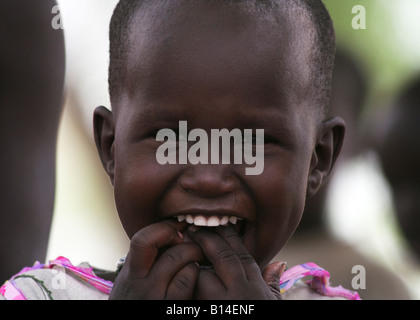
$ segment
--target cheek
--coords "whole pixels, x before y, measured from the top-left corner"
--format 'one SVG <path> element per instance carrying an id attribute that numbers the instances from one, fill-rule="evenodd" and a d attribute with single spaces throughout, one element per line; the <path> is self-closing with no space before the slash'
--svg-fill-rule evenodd
<path id="1" fill-rule="evenodd" d="M 130 238 L 139 230 L 147 226 L 160 220 L 159 207 L 159 202 L 167 187 L 173 179 L 174 175 L 175 166 L 162 166 L 157 163 L 154 152 L 143 152 L 136 155 L 125 153 L 126 157 L 119 157 L 116 151 L 116 157 L 114 181 L 114 194 L 116 207 L 123 226 L 127 234 Z"/>
<path id="2" fill-rule="evenodd" d="M 250 244 L 257 262 L 262 266 L 268 263 L 280 250 L 286 243 L 293 234 L 301 219 L 305 203 L 307 179 L 308 170 L 305 163 L 300 164 L 295 162 L 293 166 L 285 166 L 277 163 L 266 161 L 267 164 L 263 174 L 255 180 L 254 187 L 258 190 L 257 199 L 259 206 L 257 220 L 255 227 L 253 244 Z"/>

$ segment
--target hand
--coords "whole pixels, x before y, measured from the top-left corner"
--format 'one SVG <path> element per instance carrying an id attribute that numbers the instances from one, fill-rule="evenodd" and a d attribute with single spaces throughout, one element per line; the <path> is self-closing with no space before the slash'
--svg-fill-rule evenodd
<path id="1" fill-rule="evenodd" d="M 203 257 L 202 251 L 197 244 L 190 242 L 184 242 L 183 237 L 180 231 L 185 228 L 186 224 L 172 221 L 163 221 L 148 226 L 140 230 L 131 238 L 130 249 L 123 267 L 117 277 L 112 291 L 110 295 L 110 299 L 154 299 L 158 300 L 169 299 L 192 299 L 195 286 L 198 278 L 199 272 L 198 261 L 202 261 Z"/>
<path id="2" fill-rule="evenodd" d="M 279 279 L 285 268 L 285 264 L 278 262 L 269 265 L 262 275 L 258 265 L 243 244 L 234 227 L 230 226 L 216 228 L 215 232 L 210 231 L 203 228 L 190 228 L 188 233 L 192 240 L 198 244 L 202 249 L 207 258 L 213 266 L 215 270 L 203 269 L 200 272 L 196 289 L 196 298 L 201 299 L 221 299 L 244 300 L 251 299 L 255 300 L 268 299 L 280 299 Z"/>

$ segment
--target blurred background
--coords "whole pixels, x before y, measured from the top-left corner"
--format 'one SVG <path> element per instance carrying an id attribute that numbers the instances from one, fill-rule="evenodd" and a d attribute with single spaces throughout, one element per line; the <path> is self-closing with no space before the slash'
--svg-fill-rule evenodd
<path id="1" fill-rule="evenodd" d="M 398 95 L 420 72 L 420 0 L 324 0 L 335 24 L 338 49 L 351 57 L 362 71 L 366 84 L 366 94 L 361 106 L 359 130 L 369 137 L 362 139 L 365 147 L 340 162 L 331 181 L 327 199 L 327 223 L 333 235 L 396 273 L 408 287 L 412 298 L 420 299 L 420 267 L 408 248 L 395 219 L 395 208 L 391 189 L 382 172 L 377 154 L 370 149 L 369 141 L 374 138 L 378 118 L 394 101 Z M 115 211 L 112 188 L 97 156 L 92 133 L 92 116 L 94 108 L 100 105 L 110 108 L 107 84 L 108 52 L 108 24 L 117 0 L 58 0 L 66 44 L 66 100 L 60 125 L 58 141 L 56 199 L 47 257 L 48 261 L 60 255 L 68 257 L 75 264 L 85 261 L 102 268 L 114 269 L 117 259 L 126 253 L 128 241 Z M 357 5 L 362 5 L 366 10 L 366 29 L 353 29 L 352 22 L 356 14 L 351 9 Z"/>

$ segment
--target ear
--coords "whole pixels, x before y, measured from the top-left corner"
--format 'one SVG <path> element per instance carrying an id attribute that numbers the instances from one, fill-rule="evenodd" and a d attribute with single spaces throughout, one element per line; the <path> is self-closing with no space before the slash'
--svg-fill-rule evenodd
<path id="1" fill-rule="evenodd" d="M 114 129 L 114 120 L 113 113 L 105 107 L 101 106 L 95 109 L 93 119 L 94 136 L 95 142 L 102 164 L 104 168 L 111 180 L 112 185 L 114 181 L 114 138 L 115 134 Z"/>
<path id="2" fill-rule="evenodd" d="M 314 196 L 329 176 L 333 168 L 337 158 L 341 150 L 345 134 L 345 124 L 344 120 L 338 117 L 330 118 L 324 121 L 319 128 L 315 148 L 311 160 L 310 170 L 308 178 L 307 193 L 307 198 Z"/>

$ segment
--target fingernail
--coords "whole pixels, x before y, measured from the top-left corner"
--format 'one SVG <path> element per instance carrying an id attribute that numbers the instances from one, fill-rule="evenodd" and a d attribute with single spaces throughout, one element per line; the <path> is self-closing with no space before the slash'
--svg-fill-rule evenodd
<path id="1" fill-rule="evenodd" d="M 281 270 L 285 270 L 287 266 L 287 262 L 281 262 L 281 268 L 280 266 Z"/>
<path id="2" fill-rule="evenodd" d="M 287 262 L 281 262 L 279 268 L 279 275 L 281 276 L 284 272 L 285 271 L 287 266 Z"/>
<path id="3" fill-rule="evenodd" d="M 183 240 L 184 238 L 183 234 L 179 231 L 177 231 L 178 236 Z"/>

